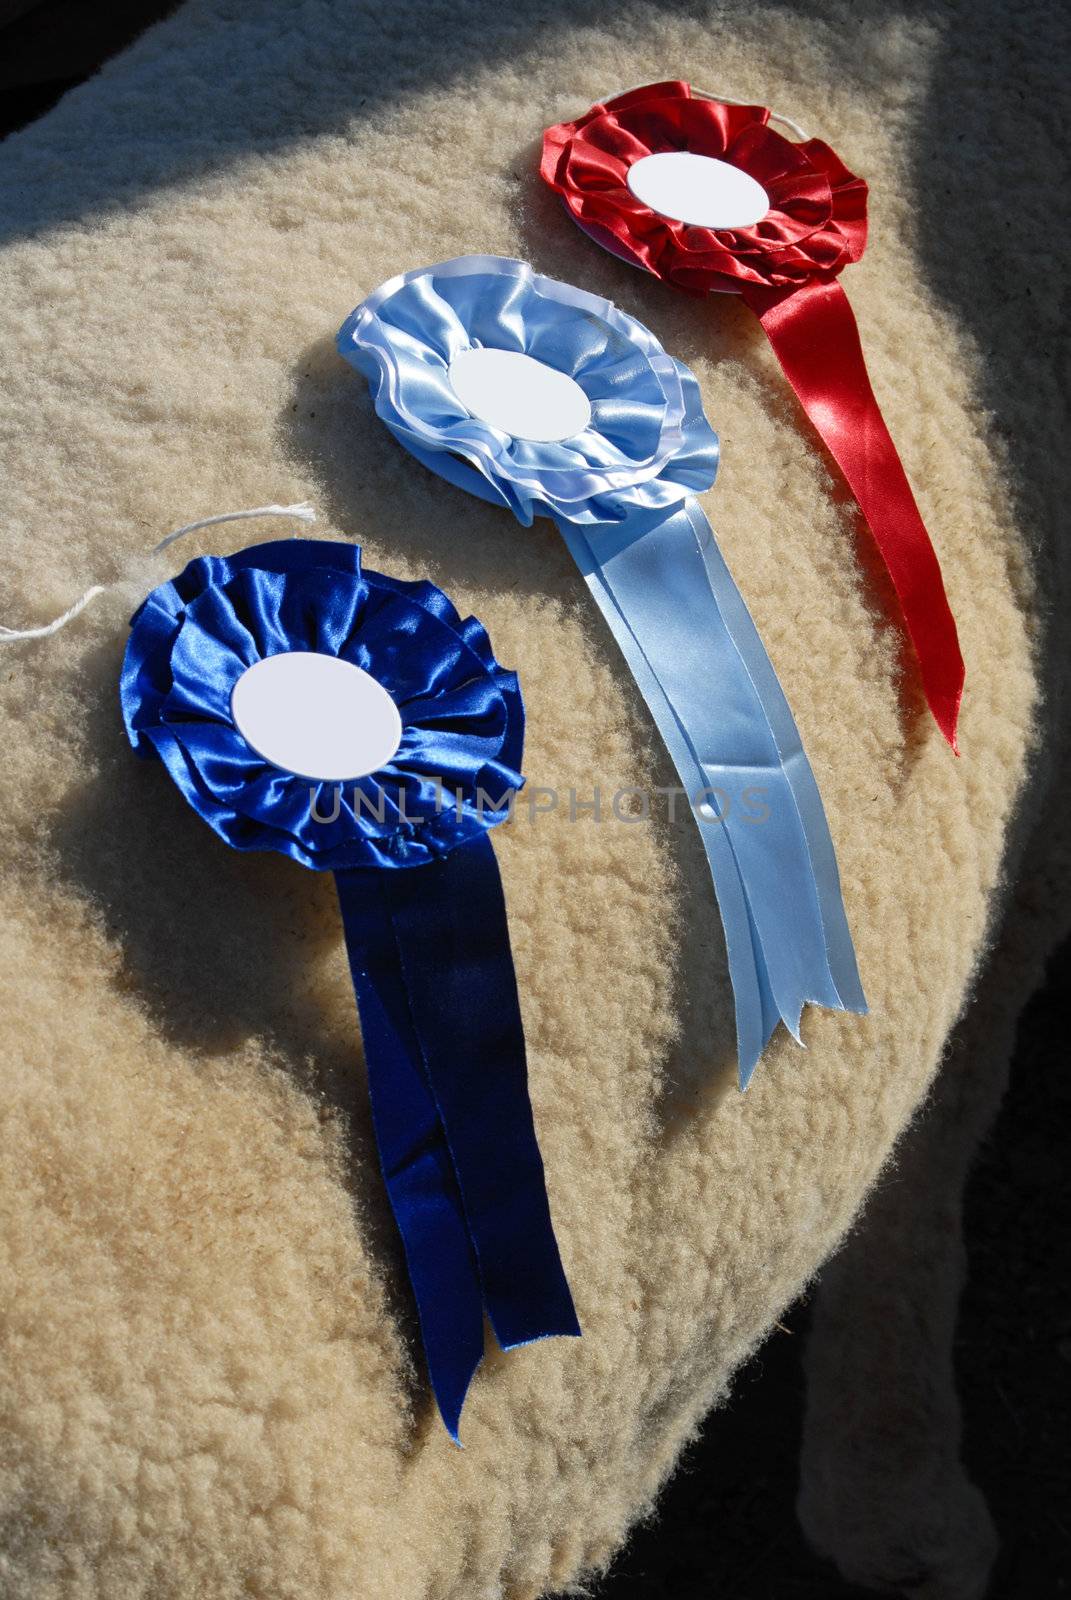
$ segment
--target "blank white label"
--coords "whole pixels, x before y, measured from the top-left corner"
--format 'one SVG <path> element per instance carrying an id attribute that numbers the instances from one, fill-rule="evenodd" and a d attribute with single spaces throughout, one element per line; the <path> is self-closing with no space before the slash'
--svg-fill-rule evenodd
<path id="1" fill-rule="evenodd" d="M 493 348 L 475 348 L 460 353 L 449 366 L 449 380 L 460 401 L 475 417 L 514 437 L 534 442 L 555 442 L 574 437 L 590 425 L 592 408 L 582 388 L 572 377 L 525 354 Z"/>
<path id="2" fill-rule="evenodd" d="M 286 652 L 267 657 L 245 670 L 232 690 L 231 709 L 238 730 L 254 750 L 269 763 L 295 775 L 313 780 L 344 781 L 363 777 L 379 769 L 395 755 L 401 741 L 402 725 L 397 707 L 385 689 L 364 670 L 337 657 L 317 652 Z"/>
<path id="3" fill-rule="evenodd" d="M 662 215 L 691 225 L 717 229 L 749 227 L 759 221 L 769 209 L 769 195 L 758 182 L 742 170 L 716 158 L 685 151 L 654 153 L 639 159 L 627 171 L 627 184 L 639 202 Z"/>

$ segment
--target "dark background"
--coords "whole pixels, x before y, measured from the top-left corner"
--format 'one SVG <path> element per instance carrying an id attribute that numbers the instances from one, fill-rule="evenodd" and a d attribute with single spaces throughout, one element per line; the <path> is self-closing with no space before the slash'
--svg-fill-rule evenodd
<path id="1" fill-rule="evenodd" d="M 981 1150 L 966 1196 L 966 1234 L 970 1274 L 961 1309 L 956 1352 L 967 1470 L 988 1501 L 1002 1543 L 991 1591 L 994 1600 L 1053 1600 L 1071 1592 L 1071 1404 L 1071 1316 L 1063 1281 L 1068 1261 L 1069 1207 L 1066 1165 L 1053 1133 L 1067 1125 L 1071 1086 L 1064 1074 L 1065 1003 L 1071 995 L 1070 943 L 1053 957 L 1046 985 L 1023 1014 L 1004 1107 Z M 658 1520 L 639 1530 L 595 1593 L 602 1600 L 847 1600 L 872 1594 L 841 1582 L 834 1570 L 810 1552 L 794 1513 L 803 1394 L 801 1355 L 809 1324 L 805 1297 L 737 1377 L 730 1405 L 714 1414 L 660 1501 Z M 148 25 L 176 8 L 162 0 L 0 0 L 0 138 L 39 116 Z"/>

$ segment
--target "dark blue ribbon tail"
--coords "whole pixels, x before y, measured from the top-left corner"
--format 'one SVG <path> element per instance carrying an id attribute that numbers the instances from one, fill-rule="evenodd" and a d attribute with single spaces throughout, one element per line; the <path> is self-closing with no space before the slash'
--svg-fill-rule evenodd
<path id="1" fill-rule="evenodd" d="M 350 965 L 362 1028 L 374 1130 L 388 1195 L 403 1242 L 433 1391 L 445 1425 L 456 1442 L 464 1397 L 484 1350 L 482 1297 L 476 1263 L 459 1190 L 438 1109 L 424 1073 L 385 888 L 389 874 L 340 870 L 335 874 Z"/>
<path id="2" fill-rule="evenodd" d="M 392 873 L 337 872 L 336 879 L 365 1045 L 374 1124 L 388 1193 L 404 1242 L 433 1389 L 444 1421 L 455 1440 L 466 1388 L 482 1356 L 484 1307 L 502 1348 L 580 1330 L 556 1243 L 528 1093 L 525 1046 L 500 875 L 491 841 L 483 835 L 430 864 Z"/>
<path id="3" fill-rule="evenodd" d="M 528 1091 L 525 1046 L 501 878 L 490 838 L 485 834 L 428 867 L 392 875 L 390 890 L 410 1000 L 427 1070 L 452 1153 L 478 1264 L 486 1309 L 499 1344 L 505 1349 L 553 1334 L 579 1335 L 580 1331 L 553 1230 Z"/>

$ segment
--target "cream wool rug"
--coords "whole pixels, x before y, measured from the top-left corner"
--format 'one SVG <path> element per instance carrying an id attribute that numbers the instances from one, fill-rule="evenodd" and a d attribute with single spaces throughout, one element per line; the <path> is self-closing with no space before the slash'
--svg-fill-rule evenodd
<path id="1" fill-rule="evenodd" d="M 1050 103 L 1059 75 L 1058 8 L 825 4 L 492 4 L 195 0 L 0 152 L 3 623 L 25 627 L 61 612 L 90 580 L 120 584 L 54 640 L 2 647 L 2 1076 L 0 1082 L 0 1588 L 10 1600 L 531 1600 L 605 1564 L 741 1361 L 839 1242 L 933 1079 L 1054 780 L 1062 666 L 1045 628 L 1068 598 L 1067 557 L 1054 540 L 1067 426 L 1051 357 L 1058 323 L 1052 205 L 1066 124 Z M 785 686 L 823 791 L 872 1016 L 806 1015 L 804 1052 L 780 1036 L 744 1097 L 732 1087 L 731 1010 L 717 920 L 693 829 L 658 816 L 625 824 L 554 812 L 499 832 L 539 1129 L 557 1231 L 586 1336 L 486 1358 L 453 1448 L 432 1410 L 372 1143 L 355 1011 L 331 882 L 278 859 L 229 853 L 186 807 L 160 767 L 136 762 L 119 727 L 116 680 L 130 609 L 193 554 L 285 533 L 273 522 L 209 531 L 152 565 L 141 554 L 173 525 L 236 506 L 314 499 L 323 536 L 359 539 L 377 569 L 432 579 L 488 624 L 499 659 L 520 669 L 529 711 L 528 781 L 569 794 L 673 781 L 647 715 L 552 526 L 527 529 L 429 475 L 391 441 L 332 344 L 343 315 L 389 274 L 469 251 L 509 253 L 618 301 L 696 370 L 725 455 L 707 510 Z M 959 762 L 926 719 L 865 537 L 748 312 L 730 299 L 699 305 L 613 261 L 579 235 L 534 175 L 540 130 L 614 90 L 678 73 L 711 90 L 767 101 L 826 139 L 872 184 L 872 245 L 846 277 L 876 387 L 940 554 L 968 665 Z M 987 1012 L 1011 1019 L 1064 912 L 1051 883 L 1012 981 Z M 970 1075 L 971 1052 L 958 1051 L 944 1073 Z"/>

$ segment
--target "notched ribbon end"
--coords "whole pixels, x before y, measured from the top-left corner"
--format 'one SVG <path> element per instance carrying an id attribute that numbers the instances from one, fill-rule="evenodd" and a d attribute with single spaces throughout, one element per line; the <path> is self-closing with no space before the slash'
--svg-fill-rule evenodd
<path id="1" fill-rule="evenodd" d="M 466 1390 L 457 1406 L 451 1405 L 448 1409 L 444 1404 L 441 1398 L 437 1398 L 437 1404 L 441 1420 L 453 1445 L 460 1450 L 464 1451 L 465 1447 L 460 1437 L 460 1422 L 465 1400 L 467 1398 L 468 1384 Z"/>
<path id="2" fill-rule="evenodd" d="M 738 1057 L 738 1089 L 741 1094 L 746 1092 L 753 1078 L 761 1056 L 757 1055 L 752 1058 L 745 1059 L 742 1055 Z"/>
<path id="3" fill-rule="evenodd" d="M 955 709 L 949 721 L 942 720 L 939 726 L 953 753 L 957 758 L 961 755 L 961 751 L 958 739 L 958 723 L 959 703 L 958 700 Z"/>
<path id="4" fill-rule="evenodd" d="M 568 1325 L 550 1328 L 530 1336 L 515 1339 L 511 1341 L 499 1341 L 500 1347 L 504 1352 L 515 1350 L 538 1343 L 550 1338 L 561 1337 L 583 1337 L 582 1329 L 574 1313 Z"/>
<path id="5" fill-rule="evenodd" d="M 460 1422 L 470 1386 L 482 1362 L 482 1357 L 473 1368 L 460 1391 L 446 1400 L 435 1387 L 437 1405 L 441 1419 L 452 1442 L 459 1450 L 465 1448 L 460 1436 Z M 509 1340 L 495 1335 L 496 1341 L 504 1354 L 556 1337 L 584 1337 L 575 1310 L 570 1309 L 568 1313 L 562 1314 L 561 1325 L 549 1326 L 539 1332 Z"/>
<path id="6" fill-rule="evenodd" d="M 581 1330 L 570 1288 L 553 1239 L 549 1211 L 545 1211 L 545 1231 L 541 1230 L 542 1238 L 531 1238 L 528 1272 L 531 1287 L 527 1301 L 520 1302 L 514 1294 L 505 1299 L 493 1292 L 485 1295 L 486 1311 L 497 1343 L 504 1352 L 556 1337 L 582 1337 Z"/>

